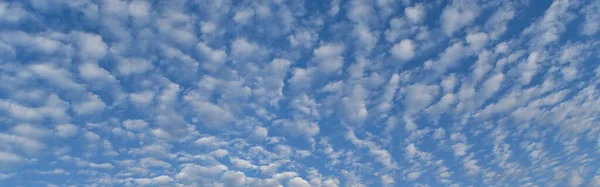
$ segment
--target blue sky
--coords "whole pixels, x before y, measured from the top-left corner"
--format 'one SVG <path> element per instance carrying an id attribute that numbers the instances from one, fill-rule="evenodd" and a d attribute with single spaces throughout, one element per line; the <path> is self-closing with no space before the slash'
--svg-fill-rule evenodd
<path id="1" fill-rule="evenodd" d="M 447 1 L 376 0 L 274 1 L 188 0 L 159 1 L 85 0 L 25 0 L 0 2 L 0 186 L 265 186 L 316 187 L 369 186 L 461 187 L 478 186 L 534 186 L 600 187 L 600 63 L 600 0 L 506 1 L 465 0 Z"/>

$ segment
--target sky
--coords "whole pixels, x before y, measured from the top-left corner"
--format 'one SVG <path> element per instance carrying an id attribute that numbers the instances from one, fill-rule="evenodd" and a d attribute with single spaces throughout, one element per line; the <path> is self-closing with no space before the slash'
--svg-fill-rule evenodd
<path id="1" fill-rule="evenodd" d="M 124 0 L 0 0 L 0 186 L 200 186 L 233 187 L 241 186 L 338 187 L 396 186 L 401 187 L 505 187 L 600 187 L 600 0 L 534 0 L 431 0 L 172 0 L 166 1 Z"/>

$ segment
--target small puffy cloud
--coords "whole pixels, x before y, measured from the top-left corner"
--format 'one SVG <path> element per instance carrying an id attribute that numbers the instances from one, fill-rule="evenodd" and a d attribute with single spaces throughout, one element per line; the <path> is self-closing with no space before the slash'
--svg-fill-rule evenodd
<path id="1" fill-rule="evenodd" d="M 570 187 L 576 187 L 580 186 L 583 182 L 583 178 L 576 172 L 571 172 L 567 179 L 567 186 Z"/>
<path id="2" fill-rule="evenodd" d="M 217 29 L 217 26 L 212 22 L 201 22 L 200 25 L 200 30 L 201 32 L 206 34 L 207 33 L 211 33 Z"/>
<path id="3" fill-rule="evenodd" d="M 152 7 L 153 6 L 149 3 L 145 1 L 139 0 L 135 0 L 128 4 L 127 10 L 132 17 L 138 18 L 142 18 L 148 16 Z"/>
<path id="4" fill-rule="evenodd" d="M 274 122 L 277 125 L 281 125 L 282 129 L 286 132 L 293 133 L 290 135 L 297 136 L 302 136 L 311 137 L 316 135 L 320 132 L 320 128 L 318 124 L 316 122 L 312 122 L 307 120 L 297 120 L 293 121 L 287 120 L 278 120 Z"/>
<path id="5" fill-rule="evenodd" d="M 405 15 L 410 22 L 414 23 L 418 23 L 422 22 L 425 16 L 426 15 L 424 6 L 422 4 L 418 4 L 412 7 L 406 7 L 404 11 Z"/>
<path id="6" fill-rule="evenodd" d="M 37 139 L 43 138 L 47 136 L 52 132 L 42 127 L 37 127 L 33 125 L 29 124 L 19 124 L 15 126 L 10 130 L 14 133 L 21 136 Z"/>
<path id="7" fill-rule="evenodd" d="M 218 147 L 228 145 L 228 142 L 223 141 L 214 136 L 204 136 L 206 137 L 202 137 L 196 140 L 195 143 L 197 145 L 209 147 Z"/>
<path id="8" fill-rule="evenodd" d="M 332 73 L 338 71 L 344 64 L 344 59 L 342 55 L 344 51 L 344 45 L 338 44 L 324 44 L 319 47 L 313 50 L 314 56 L 312 60 L 315 64 L 317 69 L 322 72 L 327 73 Z"/>
<path id="9" fill-rule="evenodd" d="M 25 159 L 18 155 L 11 152 L 0 151 L 0 165 L 7 165 L 18 164 L 24 161 L 25 161 Z"/>
<path id="10" fill-rule="evenodd" d="M 76 34 L 78 38 L 78 45 L 80 52 L 80 56 L 83 58 L 89 58 L 97 60 L 102 58 L 107 54 L 107 50 L 108 48 L 107 44 L 103 41 L 102 36 L 90 33 L 77 32 Z"/>
<path id="11" fill-rule="evenodd" d="M 252 9 L 245 9 L 237 11 L 233 17 L 233 19 L 236 23 L 244 25 L 249 23 L 252 19 L 255 14 L 255 11 Z"/>
<path id="12" fill-rule="evenodd" d="M 129 119 L 124 121 L 123 120 L 123 125 L 126 129 L 130 130 L 139 131 L 146 128 L 148 125 L 148 123 L 146 121 L 138 119 Z"/>
<path id="13" fill-rule="evenodd" d="M 223 181 L 225 187 L 231 187 L 244 186 L 246 182 L 246 176 L 243 172 L 235 171 L 226 171 L 220 178 L 220 180 Z"/>
<path id="14" fill-rule="evenodd" d="M 120 74 L 126 76 L 144 73 L 149 70 L 153 67 L 151 63 L 146 59 L 137 57 L 132 57 L 134 58 L 123 58 L 118 61 L 117 69 Z"/>
<path id="15" fill-rule="evenodd" d="M 486 44 L 488 40 L 488 35 L 485 33 L 480 32 L 476 33 L 467 35 L 466 40 L 472 50 L 472 51 L 476 52 L 482 49 Z"/>
<path id="16" fill-rule="evenodd" d="M 305 180 L 299 177 L 295 177 L 293 178 L 288 182 L 288 186 L 293 187 L 310 187 L 311 185 Z"/>
<path id="17" fill-rule="evenodd" d="M 203 43 L 197 43 L 197 48 L 202 56 L 203 56 L 203 58 L 207 60 L 207 63 L 203 63 L 203 67 L 209 70 L 213 71 L 218 67 L 223 64 L 226 60 L 227 56 L 226 52 L 223 50 L 210 48 L 210 47 Z M 236 49 L 236 54 L 240 53 L 244 53 L 237 50 L 243 50 L 241 49 Z"/>
<path id="18" fill-rule="evenodd" d="M 413 181 L 419 178 L 421 174 L 422 173 L 418 172 L 414 171 L 416 172 L 410 172 L 406 177 L 407 180 L 409 181 Z"/>
<path id="19" fill-rule="evenodd" d="M 113 83 L 117 81 L 113 75 L 112 75 L 106 70 L 100 67 L 96 64 L 90 63 L 84 63 L 79 66 L 79 73 L 81 77 L 89 81 L 101 81 Z"/>
<path id="20" fill-rule="evenodd" d="M 153 101 L 155 94 L 153 91 L 147 90 L 148 91 L 144 91 L 132 93 L 129 94 L 129 100 L 135 104 L 138 105 L 148 105 Z"/>
<path id="21" fill-rule="evenodd" d="M 29 68 L 33 73 L 37 75 L 41 78 L 47 81 L 54 86 L 61 88 L 66 89 L 77 91 L 83 90 L 83 87 L 79 84 L 73 81 L 71 77 L 71 73 L 64 69 L 56 67 L 50 64 L 36 64 L 29 67 Z"/>
<path id="22" fill-rule="evenodd" d="M 202 178 L 203 177 L 213 177 L 218 175 L 228 170 L 227 166 L 221 165 L 209 166 L 207 167 L 194 164 L 183 164 L 181 169 L 180 172 L 175 175 L 175 179 L 179 180 L 180 181 L 196 181 Z"/>
<path id="23" fill-rule="evenodd" d="M 76 113 L 80 115 L 88 115 L 100 113 L 103 111 L 106 106 L 104 102 L 100 99 L 100 97 L 94 94 L 90 93 L 88 93 L 87 97 L 82 101 L 76 104 L 75 104 L 73 108 Z"/>
<path id="24" fill-rule="evenodd" d="M 415 55 L 415 48 L 411 39 L 404 39 L 398 43 L 393 46 L 390 50 L 390 52 L 394 58 L 404 61 L 406 61 L 412 59 Z"/>
<path id="25" fill-rule="evenodd" d="M 252 134 L 256 137 L 259 138 L 263 138 L 263 139 L 268 137 L 268 129 L 264 127 L 259 126 L 255 126 L 255 127 Z"/>
<path id="26" fill-rule="evenodd" d="M 289 43 L 293 46 L 296 47 L 303 47 L 307 48 L 311 47 L 318 37 L 318 34 L 313 31 L 305 29 L 298 29 L 300 30 L 296 30 L 294 34 L 290 35 L 288 38 Z"/>
<path id="27" fill-rule="evenodd" d="M 366 107 L 366 103 L 365 100 L 368 95 L 367 91 L 360 85 L 355 85 L 350 96 L 342 98 L 343 106 L 342 106 L 344 114 L 344 118 L 349 122 L 355 123 L 359 123 L 363 121 L 368 115 L 368 111 Z"/>
<path id="28" fill-rule="evenodd" d="M 243 38 L 237 38 L 231 45 L 231 54 L 236 57 L 239 58 L 248 58 L 258 54 L 261 50 L 258 44 L 250 42 L 247 39 Z"/>
<path id="29" fill-rule="evenodd" d="M 424 108 L 430 105 L 438 94 L 439 92 L 439 87 L 436 85 L 431 85 L 415 84 L 407 87 L 407 92 L 403 102 L 405 103 L 408 112 L 413 113 L 419 111 Z"/>
<path id="30" fill-rule="evenodd" d="M 469 24 L 474 21 L 479 14 L 479 9 L 480 9 L 477 5 L 477 1 L 471 0 L 462 0 L 460 1 L 454 1 L 446 6 L 442 12 L 440 19 L 441 24 L 443 32 L 448 36 L 452 36 L 454 32 L 458 31 Z"/>
<path id="31" fill-rule="evenodd" d="M 381 178 L 381 184 L 384 186 L 390 186 L 395 183 L 394 179 L 388 175 L 382 175 Z"/>

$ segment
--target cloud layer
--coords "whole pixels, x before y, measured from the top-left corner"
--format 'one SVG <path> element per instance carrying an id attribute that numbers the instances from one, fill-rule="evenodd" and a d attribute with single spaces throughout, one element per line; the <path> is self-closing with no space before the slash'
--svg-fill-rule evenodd
<path id="1" fill-rule="evenodd" d="M 172 1 L 119 0 L 0 1 L 0 186 L 282 186 L 301 187 L 374 186 L 600 186 L 600 73 L 599 58 L 600 2 L 559 0 L 542 2 L 465 0 L 426 2 L 378 0 L 283 1 L 177 0 Z"/>

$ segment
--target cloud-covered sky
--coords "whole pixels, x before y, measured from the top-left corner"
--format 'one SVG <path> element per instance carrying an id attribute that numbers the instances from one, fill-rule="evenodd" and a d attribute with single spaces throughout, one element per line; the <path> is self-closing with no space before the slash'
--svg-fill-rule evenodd
<path id="1" fill-rule="evenodd" d="M 386 0 L 172 0 L 166 1 L 124 0 L 10 0 L 0 2 L 0 186 L 288 186 L 292 187 L 401 186 L 429 187 L 522 186 L 599 187 L 600 181 L 600 0 L 513 1 L 465 0 L 446 1 Z"/>

